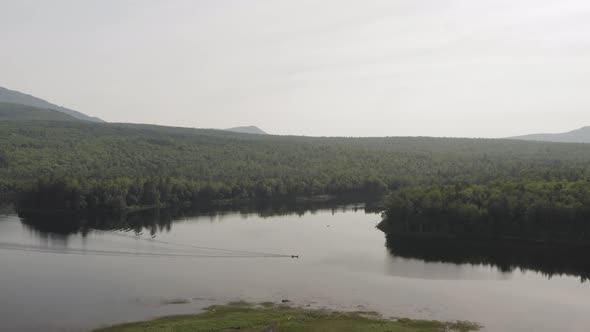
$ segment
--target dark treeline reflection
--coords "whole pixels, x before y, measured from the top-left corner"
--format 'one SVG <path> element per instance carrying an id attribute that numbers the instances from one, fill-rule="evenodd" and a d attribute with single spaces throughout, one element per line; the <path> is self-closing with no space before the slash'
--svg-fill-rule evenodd
<path id="1" fill-rule="evenodd" d="M 85 236 L 93 230 L 118 231 L 132 232 L 136 234 L 152 235 L 171 230 L 173 221 L 186 218 L 207 216 L 213 218 L 222 217 L 227 214 L 241 214 L 245 216 L 249 214 L 255 214 L 263 218 L 276 216 L 291 215 L 297 215 L 301 216 L 305 214 L 328 210 L 334 213 L 338 211 L 363 209 L 368 212 L 379 212 L 378 207 L 373 203 L 353 203 L 343 200 L 331 200 L 327 201 L 287 201 L 283 202 L 271 201 L 259 201 L 237 202 L 220 205 L 203 205 L 197 208 L 183 209 L 176 208 L 160 209 L 151 209 L 132 212 L 101 214 L 69 215 L 33 215 L 21 216 L 21 222 L 35 232 L 65 235 L 78 234 Z"/>
<path id="2" fill-rule="evenodd" d="M 172 220 L 176 217 L 176 212 L 168 210 L 153 209 L 130 213 L 112 214 L 88 215 L 81 216 L 77 215 L 42 215 L 21 217 L 21 222 L 32 230 L 43 234 L 47 233 L 65 235 L 76 234 L 80 233 L 85 237 L 91 230 L 127 231 L 139 234 L 146 230 L 153 235 L 158 232 L 167 231 L 171 229 Z"/>
<path id="3" fill-rule="evenodd" d="M 566 275 L 579 277 L 582 283 L 590 279 L 590 257 L 587 253 L 590 247 L 538 244 L 526 244 L 521 242 L 459 239 L 386 235 L 386 246 L 391 254 L 398 257 L 419 259 L 428 262 L 436 262 L 460 264 L 487 265 L 496 267 L 503 272 L 511 272 L 517 269 L 536 271 L 550 278 L 557 275 Z"/>

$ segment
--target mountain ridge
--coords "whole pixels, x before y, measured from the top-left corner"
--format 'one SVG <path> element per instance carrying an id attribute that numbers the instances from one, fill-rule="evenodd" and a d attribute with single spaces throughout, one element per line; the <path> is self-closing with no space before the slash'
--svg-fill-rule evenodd
<path id="1" fill-rule="evenodd" d="M 523 135 L 518 136 L 510 137 L 510 139 L 524 140 L 533 141 L 552 142 L 569 143 L 590 143 L 590 126 L 586 126 L 570 131 L 562 133 L 542 133 Z"/>
<path id="2" fill-rule="evenodd" d="M 83 113 L 54 104 L 51 103 L 43 99 L 24 93 L 2 87 L 0 87 L 0 102 L 4 103 L 24 105 L 34 107 L 40 109 L 54 110 L 68 115 L 77 119 L 92 122 L 106 122 L 96 117 L 89 116 Z"/>
<path id="3" fill-rule="evenodd" d="M 75 122 L 79 121 L 83 121 L 65 113 L 51 109 L 45 109 L 21 104 L 17 104 L 0 102 L 0 121 L 71 121 Z"/>
<path id="4" fill-rule="evenodd" d="M 249 125 L 251 126 L 244 126 L 234 127 L 226 129 L 224 130 L 238 133 L 255 134 L 263 135 L 267 135 L 269 134 L 258 127 L 253 125 Z"/>

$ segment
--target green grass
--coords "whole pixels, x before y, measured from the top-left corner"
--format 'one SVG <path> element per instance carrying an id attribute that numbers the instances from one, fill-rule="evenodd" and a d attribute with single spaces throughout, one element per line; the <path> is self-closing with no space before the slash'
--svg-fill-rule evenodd
<path id="1" fill-rule="evenodd" d="M 479 325 L 468 322 L 445 322 L 407 319 L 387 320 L 381 318 L 374 313 L 352 312 L 348 313 L 318 310 L 309 310 L 284 306 L 273 306 L 265 305 L 264 307 L 239 304 L 230 304 L 222 306 L 214 306 L 207 308 L 205 312 L 200 314 L 187 316 L 176 316 L 157 319 L 150 321 L 125 324 L 97 330 L 95 332 L 125 332 L 164 331 L 169 332 L 228 331 L 279 331 L 283 332 L 298 331 L 341 331 L 404 332 L 443 332 L 452 331 L 463 332 L 479 330 Z"/>

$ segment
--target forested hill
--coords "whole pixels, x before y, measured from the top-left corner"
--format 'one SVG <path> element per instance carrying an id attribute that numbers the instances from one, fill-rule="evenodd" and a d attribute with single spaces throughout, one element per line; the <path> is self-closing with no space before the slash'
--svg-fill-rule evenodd
<path id="1" fill-rule="evenodd" d="M 568 132 L 562 133 L 540 134 L 533 134 L 514 137 L 514 139 L 528 140 L 535 141 L 560 142 L 573 143 L 590 143 L 590 127 L 587 126 L 579 129 Z"/>
<path id="2" fill-rule="evenodd" d="M 72 187 L 82 191 L 85 197 L 98 194 L 103 204 L 138 203 L 134 197 L 142 196 L 150 203 L 165 196 L 174 201 L 233 198 L 261 198 L 331 194 L 381 195 L 386 191 L 417 184 L 483 183 L 500 178 L 580 180 L 589 177 L 590 145 L 501 140 L 410 137 L 372 138 L 327 138 L 240 134 L 226 131 L 167 127 L 148 125 L 93 123 L 81 121 L 0 121 L 0 193 L 19 193 L 35 185 L 40 178 L 67 180 L 60 190 Z M 134 189 L 136 194 L 127 197 Z M 147 192 L 159 194 L 142 195 Z"/>
<path id="3" fill-rule="evenodd" d="M 18 104 L 21 105 L 34 107 L 40 109 L 57 111 L 68 115 L 80 120 L 95 122 L 105 122 L 99 118 L 88 116 L 80 112 L 56 105 L 39 98 L 30 95 L 0 87 L 0 103 Z"/>
<path id="4" fill-rule="evenodd" d="M 81 121 L 73 117 L 59 111 L 48 109 L 42 109 L 35 107 L 17 104 L 5 103 L 0 103 L 0 121 L 27 121 L 42 120 L 65 121 Z"/>

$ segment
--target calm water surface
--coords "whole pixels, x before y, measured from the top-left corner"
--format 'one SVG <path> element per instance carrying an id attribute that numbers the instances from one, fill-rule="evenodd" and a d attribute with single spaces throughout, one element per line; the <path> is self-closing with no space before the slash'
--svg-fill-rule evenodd
<path id="1" fill-rule="evenodd" d="M 491 264 L 461 264 L 434 262 L 396 256 L 395 249 L 387 250 L 385 235 L 374 226 L 380 221 L 379 215 L 349 206 L 297 214 L 249 213 L 228 212 L 155 223 L 137 221 L 132 231 L 79 231 L 76 227 L 56 230 L 47 225 L 24 222 L 14 215 L 0 216 L 0 330 L 13 331 L 84 331 L 101 326 L 173 314 L 193 313 L 208 305 L 238 300 L 253 302 L 289 300 L 296 305 L 345 310 L 376 310 L 384 315 L 443 320 L 471 320 L 485 324 L 484 331 L 588 331 L 590 327 L 590 283 L 581 281 L 579 276 L 553 275 L 522 269 L 501 269 Z M 270 253 L 299 254 L 299 259 L 272 257 L 235 257 L 238 253 L 175 246 L 171 243 Z M 189 301 L 185 304 L 165 304 L 178 299 Z M 170 254 L 144 257 L 135 253 Z"/>

